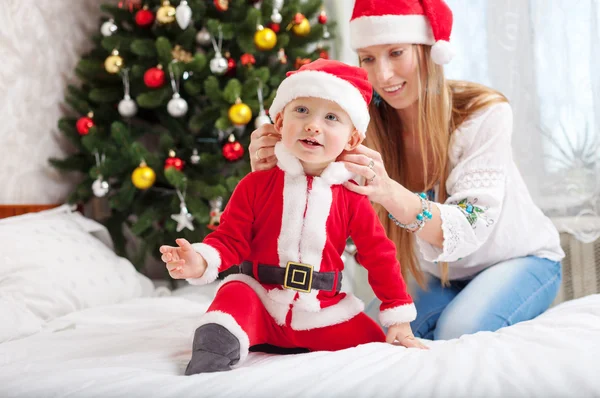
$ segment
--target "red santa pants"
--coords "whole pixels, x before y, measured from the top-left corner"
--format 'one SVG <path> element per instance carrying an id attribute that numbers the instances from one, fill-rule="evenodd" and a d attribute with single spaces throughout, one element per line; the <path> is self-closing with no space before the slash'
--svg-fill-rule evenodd
<path id="1" fill-rule="evenodd" d="M 250 345 L 267 344 L 285 348 L 305 348 L 311 351 L 333 351 L 340 350 L 371 342 L 385 342 L 385 335 L 380 326 L 364 313 L 360 313 L 349 320 L 335 325 L 315 329 L 298 331 L 289 328 L 290 316 L 288 312 L 286 325 L 279 326 L 265 308 L 256 292 L 249 286 L 242 282 L 232 280 L 221 287 L 207 312 L 218 311 L 231 315 L 248 337 Z"/>

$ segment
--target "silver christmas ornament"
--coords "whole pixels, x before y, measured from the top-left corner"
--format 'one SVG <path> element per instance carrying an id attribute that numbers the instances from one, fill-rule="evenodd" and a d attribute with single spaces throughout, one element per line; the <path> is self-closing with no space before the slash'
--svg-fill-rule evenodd
<path id="1" fill-rule="evenodd" d="M 186 0 L 182 0 L 180 4 L 176 9 L 176 20 L 181 29 L 184 30 L 187 28 L 191 20 L 192 11 L 188 4 Z"/>
<path id="2" fill-rule="evenodd" d="M 190 158 L 191 163 L 194 164 L 198 164 L 200 161 L 200 157 L 198 153 L 197 149 L 193 149 L 193 152 Z"/>
<path id="3" fill-rule="evenodd" d="M 226 59 L 224 58 L 220 52 L 219 52 L 215 54 L 215 58 L 213 58 L 210 62 L 210 69 L 214 74 L 221 75 L 225 73 L 228 69 L 228 63 Z"/>
<path id="4" fill-rule="evenodd" d="M 115 32 L 116 32 L 118 28 L 113 19 L 109 19 L 109 20 L 103 23 L 100 30 L 102 35 L 106 37 L 112 36 L 111 35 Z"/>
<path id="5" fill-rule="evenodd" d="M 108 192 L 110 187 L 108 183 L 109 182 L 104 181 L 100 175 L 92 184 L 92 188 L 93 194 L 97 197 L 104 197 Z"/>
<path id="6" fill-rule="evenodd" d="M 188 109 L 188 104 L 183 98 L 182 99 L 178 93 L 174 93 L 172 99 L 168 102 L 167 106 L 167 110 L 170 115 L 174 117 L 179 117 L 183 116 L 187 113 Z"/>
<path id="7" fill-rule="evenodd" d="M 127 118 L 132 117 L 137 113 L 138 108 L 136 102 L 128 95 L 127 95 L 119 102 L 118 107 L 118 111 L 120 115 Z"/>
<path id="8" fill-rule="evenodd" d="M 181 232 L 185 228 L 189 229 L 190 231 L 194 231 L 194 227 L 192 223 L 194 218 L 192 214 L 190 214 L 186 206 L 185 200 L 185 196 L 181 194 L 182 193 L 177 189 L 177 194 L 180 199 L 180 213 L 171 215 L 171 218 L 177 222 L 176 232 Z"/>
<path id="9" fill-rule="evenodd" d="M 202 46 L 210 45 L 211 41 L 211 35 L 208 30 L 204 26 L 196 35 L 196 43 Z"/>

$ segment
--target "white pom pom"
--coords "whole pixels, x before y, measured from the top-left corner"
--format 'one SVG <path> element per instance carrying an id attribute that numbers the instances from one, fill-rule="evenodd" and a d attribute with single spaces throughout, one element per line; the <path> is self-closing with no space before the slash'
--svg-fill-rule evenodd
<path id="1" fill-rule="evenodd" d="M 447 41 L 439 40 L 433 46 L 431 50 L 431 56 L 434 62 L 439 65 L 443 65 L 448 63 L 451 61 L 455 54 L 454 50 L 451 44 Z"/>

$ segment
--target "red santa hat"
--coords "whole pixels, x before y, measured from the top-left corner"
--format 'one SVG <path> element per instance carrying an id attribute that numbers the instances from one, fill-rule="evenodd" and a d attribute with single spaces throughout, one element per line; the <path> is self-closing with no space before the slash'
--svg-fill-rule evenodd
<path id="1" fill-rule="evenodd" d="M 449 42 L 452 28 L 453 18 L 451 10 L 443 0 L 356 0 L 350 23 L 350 39 L 351 47 L 355 50 L 373 45 L 403 43 L 432 45 L 431 57 L 436 64 L 446 64 L 453 58 L 454 52 Z"/>
<path id="2" fill-rule="evenodd" d="M 269 114 L 273 117 L 278 113 L 282 111 L 286 104 L 300 97 L 313 97 L 325 99 L 335 102 L 348 114 L 359 133 L 364 137 L 370 120 L 368 109 L 372 96 L 372 87 L 368 80 L 367 73 L 363 69 L 333 60 L 319 59 L 303 66 L 296 71 L 288 72 L 285 79 L 277 89 L 277 93 L 269 110 Z"/>

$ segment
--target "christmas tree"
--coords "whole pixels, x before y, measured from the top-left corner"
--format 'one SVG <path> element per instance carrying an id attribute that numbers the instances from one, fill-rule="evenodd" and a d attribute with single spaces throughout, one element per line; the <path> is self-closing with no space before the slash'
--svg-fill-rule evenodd
<path id="1" fill-rule="evenodd" d="M 85 176 L 67 200 L 71 203 L 84 204 L 96 197 L 107 200 L 111 215 L 102 221 L 111 233 L 117 252 L 130 258 L 140 268 L 148 253 L 157 257 L 160 244 L 171 244 L 178 236 L 197 242 L 218 225 L 219 215 L 239 180 L 249 172 L 249 161 L 245 152 L 251 131 L 258 125 L 270 122 L 266 112 L 286 72 L 327 54 L 326 42 L 333 27 L 320 0 L 183 0 L 179 1 L 139 0 L 124 0 L 116 4 L 105 4 L 100 7 L 107 15 L 93 41 L 95 46 L 77 65 L 76 72 L 82 83 L 80 87 L 68 86 L 66 101 L 76 114 L 59 120 L 59 129 L 74 144 L 76 151 L 65 159 L 50 159 L 51 164 L 61 170 L 82 172 Z M 124 228 L 129 228 L 141 243 L 138 253 L 125 253 Z"/>

